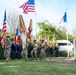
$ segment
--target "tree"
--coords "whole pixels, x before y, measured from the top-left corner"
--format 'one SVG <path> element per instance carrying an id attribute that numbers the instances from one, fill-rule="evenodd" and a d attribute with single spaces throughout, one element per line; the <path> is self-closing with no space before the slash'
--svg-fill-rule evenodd
<path id="1" fill-rule="evenodd" d="M 72 32 L 74 38 L 76 38 L 76 28 L 74 28 Z"/>
<path id="2" fill-rule="evenodd" d="M 60 40 L 67 39 L 66 33 L 66 29 L 64 27 L 60 27 L 56 29 L 56 35 L 57 33 L 56 38 L 56 39 Z"/>
<path id="3" fill-rule="evenodd" d="M 74 39 L 73 35 L 69 34 L 68 33 L 68 38 L 73 44 L 73 39 Z"/>
<path id="4" fill-rule="evenodd" d="M 55 25 L 48 23 L 50 22 L 46 23 L 46 21 L 42 22 L 39 22 L 38 25 L 40 29 L 40 30 L 39 34 L 42 39 L 46 36 L 47 39 L 49 36 L 50 41 L 51 39 L 52 41 L 54 36 L 56 39 L 57 40 L 67 40 L 67 32 L 66 34 L 67 30 L 63 27 L 60 27 L 58 28 L 54 26 Z M 72 43 L 73 39 L 73 36 L 70 34 L 68 34 L 68 38 Z"/>
<path id="5" fill-rule="evenodd" d="M 11 33 L 15 33 L 15 30 L 18 25 L 19 25 L 18 18 L 18 13 L 16 12 L 9 12 L 8 16 L 7 17 L 7 22 L 8 28 Z"/>
<path id="6" fill-rule="evenodd" d="M 40 30 L 39 34 L 42 39 L 44 39 L 44 37 L 48 38 L 49 36 L 49 39 L 52 39 L 55 31 L 55 27 L 51 24 L 49 23 L 45 23 L 46 21 L 42 22 L 39 22 L 38 25 L 40 29 Z"/>

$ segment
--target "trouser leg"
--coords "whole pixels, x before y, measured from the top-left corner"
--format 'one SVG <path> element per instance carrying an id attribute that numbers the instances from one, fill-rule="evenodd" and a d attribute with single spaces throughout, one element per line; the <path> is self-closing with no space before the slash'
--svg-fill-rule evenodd
<path id="1" fill-rule="evenodd" d="M 35 56 L 36 61 L 37 59 L 37 51 L 34 52 Z"/>
<path id="2" fill-rule="evenodd" d="M 33 53 L 33 49 L 31 52 L 32 59 L 34 59 Z"/>
<path id="3" fill-rule="evenodd" d="M 6 62 L 9 62 L 10 60 L 10 51 L 7 51 L 6 58 Z"/>

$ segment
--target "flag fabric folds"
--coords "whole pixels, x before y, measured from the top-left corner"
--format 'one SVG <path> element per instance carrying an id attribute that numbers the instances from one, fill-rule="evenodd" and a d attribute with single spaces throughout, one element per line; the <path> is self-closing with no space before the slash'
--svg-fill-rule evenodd
<path id="1" fill-rule="evenodd" d="M 15 35 L 18 36 L 19 34 L 19 30 L 17 26 L 16 33 Z"/>
<path id="2" fill-rule="evenodd" d="M 17 38 L 19 34 L 18 35 L 19 31 L 18 33 L 18 28 L 17 26 L 16 32 L 14 37 L 14 41 L 17 42 Z"/>
<path id="3" fill-rule="evenodd" d="M 67 13 L 65 12 L 63 17 L 61 18 L 60 23 L 60 25 L 63 20 L 64 23 L 67 22 Z"/>
<path id="4" fill-rule="evenodd" d="M 28 32 L 28 36 L 32 35 L 31 34 L 32 28 L 32 20 L 31 18 L 29 25 Z"/>
<path id="5" fill-rule="evenodd" d="M 67 22 L 67 13 L 65 11 L 63 18 L 63 22 Z"/>
<path id="6" fill-rule="evenodd" d="M 28 37 L 30 40 L 31 42 L 31 38 L 32 26 L 32 19 L 30 19 L 30 21 L 28 31 Z"/>
<path id="7" fill-rule="evenodd" d="M 6 35 L 7 28 L 6 23 L 6 12 L 5 10 L 4 17 L 3 23 L 2 32 L 1 42 L 2 44 L 2 48 L 4 48 L 4 46 Z"/>
<path id="8" fill-rule="evenodd" d="M 14 39 L 15 42 L 20 42 L 21 40 L 21 38 L 19 34 L 19 28 L 17 27 Z"/>
<path id="9" fill-rule="evenodd" d="M 25 47 L 25 45 L 23 44 L 24 43 L 26 42 L 26 36 L 27 38 L 26 33 L 26 28 L 22 15 L 19 15 L 19 20 L 20 24 L 19 22 L 20 26 L 20 36 L 22 41 L 22 43 L 23 41 L 22 45 L 23 50 Z"/>
<path id="10" fill-rule="evenodd" d="M 25 32 L 26 30 L 26 28 L 22 15 L 19 15 L 19 20 L 20 28 L 20 32 Z"/>
<path id="11" fill-rule="evenodd" d="M 47 40 L 45 35 L 44 38 L 44 42 L 47 46 Z"/>
<path id="12" fill-rule="evenodd" d="M 34 0 L 28 0 L 28 1 L 24 3 L 24 4 L 19 7 L 20 8 L 24 9 L 23 10 L 23 13 L 27 14 L 29 12 L 35 12 L 35 5 Z"/>

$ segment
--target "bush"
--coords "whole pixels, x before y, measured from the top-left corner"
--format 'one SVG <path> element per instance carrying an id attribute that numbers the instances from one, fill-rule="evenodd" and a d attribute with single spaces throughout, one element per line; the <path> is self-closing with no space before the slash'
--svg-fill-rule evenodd
<path id="1" fill-rule="evenodd" d="M 67 57 L 67 51 L 59 51 L 59 56 L 66 57 Z M 69 57 L 74 57 L 74 52 L 70 51 L 69 53 Z"/>
<path id="2" fill-rule="evenodd" d="M 4 49 L 2 49 L 2 46 L 0 42 L 0 59 L 4 59 Z"/>
<path id="3" fill-rule="evenodd" d="M 66 57 L 67 57 L 67 51 L 59 51 L 59 56 Z"/>
<path id="4" fill-rule="evenodd" d="M 74 52 L 70 51 L 69 53 L 69 57 L 74 57 Z"/>

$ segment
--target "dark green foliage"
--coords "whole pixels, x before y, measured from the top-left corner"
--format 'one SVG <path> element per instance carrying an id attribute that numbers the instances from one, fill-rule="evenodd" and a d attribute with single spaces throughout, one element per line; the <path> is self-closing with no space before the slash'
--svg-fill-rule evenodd
<path id="1" fill-rule="evenodd" d="M 69 54 L 70 57 L 74 57 L 74 52 L 70 51 Z"/>
<path id="2" fill-rule="evenodd" d="M 67 51 L 59 51 L 59 56 L 62 57 L 67 57 Z M 69 53 L 69 57 L 74 57 L 74 52 L 70 51 Z"/>
<path id="3" fill-rule="evenodd" d="M 4 48 L 3 50 L 2 46 L 0 42 L 0 59 L 3 59 L 4 57 Z"/>
<path id="4" fill-rule="evenodd" d="M 59 56 L 66 57 L 67 57 L 67 51 L 59 51 Z"/>

